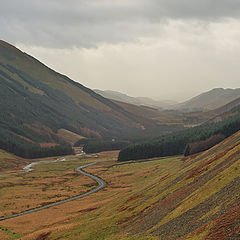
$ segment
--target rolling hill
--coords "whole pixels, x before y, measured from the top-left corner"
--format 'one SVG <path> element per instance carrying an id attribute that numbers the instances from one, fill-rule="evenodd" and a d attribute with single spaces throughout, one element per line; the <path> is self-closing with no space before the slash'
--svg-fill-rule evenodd
<path id="1" fill-rule="evenodd" d="M 98 138 L 117 138 L 125 131 L 141 131 L 155 126 L 155 122 L 143 117 L 137 117 L 128 112 L 118 105 L 109 100 L 104 98 L 88 88 L 49 68 L 37 60 L 4 41 L 0 41 L 0 125 L 1 147 L 18 154 L 14 149 L 16 146 L 38 144 L 61 144 L 66 143 L 66 138 L 62 137 L 60 129 L 64 129 L 79 135 L 79 138 L 83 137 Z M 6 145 L 11 145 L 8 149 Z"/>
<path id="2" fill-rule="evenodd" d="M 216 88 L 201 94 L 185 102 L 178 104 L 172 107 L 175 109 L 187 111 L 193 111 L 212 110 L 221 107 L 240 97 L 240 88 L 234 89 L 230 89 Z"/>

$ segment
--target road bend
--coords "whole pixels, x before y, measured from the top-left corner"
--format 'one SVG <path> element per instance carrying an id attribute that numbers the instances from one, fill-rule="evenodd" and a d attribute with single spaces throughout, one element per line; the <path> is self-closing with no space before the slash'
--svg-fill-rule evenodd
<path id="1" fill-rule="evenodd" d="M 0 221 L 1 221 L 13 218 L 24 215 L 32 213 L 49 208 L 55 206 L 62 204 L 79 199 L 90 195 L 96 192 L 105 187 L 106 183 L 101 179 L 98 177 L 84 171 L 83 169 L 88 167 L 100 163 L 98 162 L 95 162 L 87 164 L 77 167 L 79 168 L 76 168 L 76 171 L 84 175 L 89 177 L 94 180 L 98 183 L 98 186 L 95 188 L 87 192 L 70 198 L 52 203 L 39 207 L 31 209 L 18 213 L 7 216 L 0 217 Z M 35 162 L 32 164 L 30 164 L 23 169 L 28 172 L 33 170 L 31 167 L 34 165 L 42 163 L 44 161 L 40 162 Z M 48 163 L 52 161 L 45 161 L 45 163 L 48 162 Z M 56 162 L 56 160 L 55 160 L 51 162 Z"/>

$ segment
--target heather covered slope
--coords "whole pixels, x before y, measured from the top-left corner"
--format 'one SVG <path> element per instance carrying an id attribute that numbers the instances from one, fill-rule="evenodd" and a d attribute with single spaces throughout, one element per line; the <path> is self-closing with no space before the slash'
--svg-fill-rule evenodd
<path id="1" fill-rule="evenodd" d="M 153 121 L 143 118 L 138 118 L 109 100 L 102 97 L 91 90 L 50 69 L 32 57 L 22 52 L 4 41 L 0 41 L 0 133 L 1 139 L 16 140 L 19 144 L 50 143 L 62 143 L 66 139 L 62 139 L 56 132 L 60 129 L 65 129 L 86 137 L 117 137 L 124 131 L 131 131 L 132 129 L 142 131 L 143 126 L 146 128 L 154 125 Z"/>
<path id="2" fill-rule="evenodd" d="M 125 226 L 127 231 L 137 234 L 147 234 L 158 237 L 165 240 L 184 239 L 203 239 L 214 240 L 219 239 L 223 240 L 228 239 L 239 239 L 240 235 L 240 198 L 239 194 L 240 184 L 240 132 L 234 135 L 209 150 L 198 155 L 182 159 L 182 164 L 177 168 L 169 168 L 168 170 L 159 168 L 159 175 L 161 176 L 152 187 L 147 188 L 139 194 L 132 198 L 133 200 L 126 204 L 126 209 L 132 207 L 136 204 L 137 210 L 133 212 L 133 215 L 126 218 L 126 222 Z M 162 176 L 162 170 L 166 175 Z M 143 201 L 143 195 L 145 196 Z"/>

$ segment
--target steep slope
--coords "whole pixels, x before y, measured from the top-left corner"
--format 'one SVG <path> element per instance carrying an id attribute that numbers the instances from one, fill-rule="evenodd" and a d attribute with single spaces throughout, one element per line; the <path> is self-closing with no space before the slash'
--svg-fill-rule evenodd
<path id="1" fill-rule="evenodd" d="M 201 94 L 183 103 L 178 104 L 173 107 L 176 109 L 189 111 L 204 110 L 212 110 L 220 107 L 240 97 L 240 88 L 234 89 L 229 89 L 217 88 L 210 91 Z"/>
<path id="2" fill-rule="evenodd" d="M 13 46 L 3 41 L 0 41 L 0 133 L 1 139 L 6 143 L 6 139 L 10 140 L 15 139 L 19 142 L 31 144 L 36 143 L 43 143 L 47 142 L 60 143 L 64 141 L 56 132 L 60 129 L 65 129 L 86 137 L 117 137 L 125 131 L 131 131 L 131 129 L 142 131 L 143 125 L 145 129 L 149 126 L 153 126 L 155 122 L 143 118 L 139 119 L 116 104 L 78 83 L 73 81 L 67 77 L 56 72 L 47 67 L 32 57 L 22 52 Z"/>
<path id="3" fill-rule="evenodd" d="M 239 195 L 240 181 L 240 131 L 234 135 L 218 145 L 207 151 L 195 156 L 182 159 L 182 164 L 177 165 L 177 160 L 174 168 L 170 163 L 168 171 L 159 167 L 159 177 L 153 186 L 146 187 L 143 191 L 132 196 L 125 204 L 125 210 L 130 209 L 128 215 L 123 222 L 128 232 L 132 234 L 154 236 L 164 240 L 187 239 L 203 239 L 214 240 L 219 239 L 223 240 L 232 239 L 239 239 L 240 233 L 240 199 Z"/>

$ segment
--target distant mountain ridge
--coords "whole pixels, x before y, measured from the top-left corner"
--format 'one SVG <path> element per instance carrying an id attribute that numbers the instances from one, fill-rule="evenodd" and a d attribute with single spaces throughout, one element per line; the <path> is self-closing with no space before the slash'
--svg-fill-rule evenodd
<path id="1" fill-rule="evenodd" d="M 209 110 L 217 109 L 218 108 L 227 104 L 236 99 L 240 96 L 240 88 L 232 89 L 215 88 L 207 92 L 205 92 L 195 97 L 194 97 L 187 101 L 173 106 L 174 109 L 190 111 Z"/>
<path id="2" fill-rule="evenodd" d="M 176 102 L 172 101 L 160 101 L 154 100 L 150 98 L 146 97 L 133 97 L 126 94 L 124 94 L 120 92 L 109 90 L 104 90 L 94 89 L 95 92 L 106 98 L 118 101 L 135 105 L 140 106 L 145 106 L 154 108 L 159 109 L 166 108 L 171 105 L 174 104 L 176 104 Z"/>
<path id="3" fill-rule="evenodd" d="M 144 97 L 132 97 L 126 94 L 121 93 L 116 91 L 95 89 L 94 91 L 104 97 L 109 99 L 121 102 L 135 105 L 140 106 L 144 106 L 154 108 L 159 110 L 166 109 L 173 109 L 187 112 L 200 111 L 207 111 L 216 109 L 221 107 L 231 102 L 240 97 L 240 88 L 234 89 L 230 89 L 216 88 L 206 92 L 205 92 L 182 103 L 177 103 L 173 101 L 157 101 L 150 98 Z"/>

